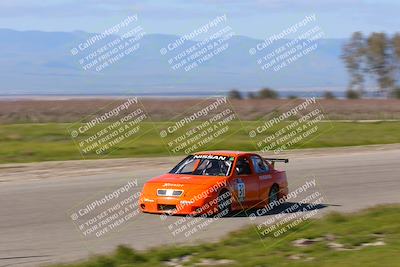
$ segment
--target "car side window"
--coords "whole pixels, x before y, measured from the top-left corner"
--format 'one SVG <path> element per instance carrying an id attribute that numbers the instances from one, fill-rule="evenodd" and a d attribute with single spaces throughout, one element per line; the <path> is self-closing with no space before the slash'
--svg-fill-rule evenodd
<path id="1" fill-rule="evenodd" d="M 263 159 L 257 156 L 252 156 L 251 159 L 255 172 L 258 174 L 268 173 L 269 171 L 269 166 L 265 163 Z"/>
<path id="2" fill-rule="evenodd" d="M 238 175 L 249 175 L 251 174 L 251 170 L 249 160 L 247 158 L 243 157 L 241 158 L 239 158 L 236 164 L 236 171 Z"/>

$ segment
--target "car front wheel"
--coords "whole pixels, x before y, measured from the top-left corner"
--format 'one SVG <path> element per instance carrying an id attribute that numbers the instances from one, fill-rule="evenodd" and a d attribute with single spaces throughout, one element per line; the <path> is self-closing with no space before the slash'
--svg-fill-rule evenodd
<path id="1" fill-rule="evenodd" d="M 219 213 L 225 216 L 229 215 L 231 212 L 232 198 L 231 193 L 227 190 L 223 190 L 219 193 L 218 200 L 218 205 Z"/>

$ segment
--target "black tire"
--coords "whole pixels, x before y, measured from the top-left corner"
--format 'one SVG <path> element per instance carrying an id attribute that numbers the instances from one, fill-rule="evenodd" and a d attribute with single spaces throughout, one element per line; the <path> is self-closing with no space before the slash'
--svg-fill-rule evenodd
<path id="1" fill-rule="evenodd" d="M 279 186 L 275 184 L 274 184 L 271 189 L 269 193 L 269 203 L 267 204 L 270 204 L 274 202 L 274 201 L 278 201 L 279 199 Z"/>
<path id="2" fill-rule="evenodd" d="M 223 212 L 223 217 L 227 216 L 230 214 L 231 214 L 232 197 L 231 193 L 227 190 L 225 189 L 226 190 L 221 190 L 221 191 L 218 196 L 218 206 L 219 214 L 222 214 Z"/>

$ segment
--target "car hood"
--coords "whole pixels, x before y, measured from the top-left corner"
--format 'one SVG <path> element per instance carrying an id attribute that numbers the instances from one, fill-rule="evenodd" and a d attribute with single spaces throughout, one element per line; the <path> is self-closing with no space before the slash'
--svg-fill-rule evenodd
<path id="1" fill-rule="evenodd" d="M 218 176 L 206 176 L 194 175 L 176 174 L 172 174 L 168 173 L 151 179 L 146 183 L 152 183 L 163 184 L 163 186 L 168 187 L 181 187 L 185 185 L 212 185 L 217 183 L 226 181 L 226 177 Z"/>

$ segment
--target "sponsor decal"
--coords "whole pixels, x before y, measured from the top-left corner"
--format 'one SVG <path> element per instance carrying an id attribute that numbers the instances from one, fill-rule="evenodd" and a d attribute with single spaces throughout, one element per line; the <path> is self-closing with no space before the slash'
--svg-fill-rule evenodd
<path id="1" fill-rule="evenodd" d="M 194 158 L 197 159 L 211 159 L 222 160 L 226 160 L 227 158 L 226 156 L 214 155 L 194 155 Z"/>
<path id="2" fill-rule="evenodd" d="M 259 176 L 259 179 L 262 180 L 267 180 L 272 178 L 272 176 L 270 175 L 263 175 Z"/>
<path id="3" fill-rule="evenodd" d="M 240 202 L 244 202 L 245 200 L 246 191 L 245 190 L 245 184 L 242 179 L 239 178 L 235 180 L 236 184 L 237 195 Z"/>
<path id="4" fill-rule="evenodd" d="M 182 187 L 185 185 L 181 184 L 175 184 L 169 183 L 165 183 L 164 182 L 163 187 L 175 187 L 173 186 L 178 187 Z"/>

